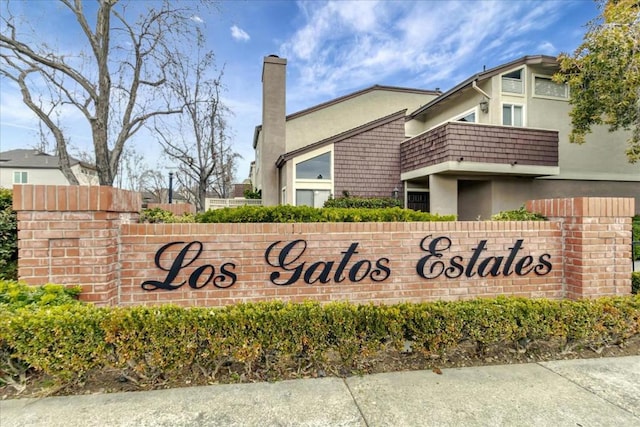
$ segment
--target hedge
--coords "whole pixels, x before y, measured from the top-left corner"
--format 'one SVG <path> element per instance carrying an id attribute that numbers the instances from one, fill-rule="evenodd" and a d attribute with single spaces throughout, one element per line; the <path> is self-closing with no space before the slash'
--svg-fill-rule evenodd
<path id="1" fill-rule="evenodd" d="M 355 305 L 343 301 L 320 306 L 317 302 L 293 303 L 273 302 L 242 304 L 220 308 L 183 308 L 172 306 L 117 308 L 102 308 L 81 304 L 67 304 L 51 307 L 30 306 L 11 310 L 0 307 L 0 367 L 20 364 L 42 373 L 58 384 L 81 381 L 91 372 L 118 369 L 124 377 L 151 386 L 173 380 L 187 381 L 205 378 L 207 382 L 220 380 L 222 371 L 234 373 L 231 379 L 275 379 L 320 369 L 339 374 L 357 371 L 387 352 L 398 352 L 410 347 L 414 353 L 428 357 L 454 351 L 461 345 L 471 346 L 479 356 L 492 347 L 520 348 L 524 345 L 538 342 L 555 343 L 560 351 L 567 346 L 600 347 L 604 345 L 621 343 L 640 334 L 640 295 L 592 300 L 561 301 L 502 298 L 448 302 L 408 303 L 392 305 Z M 4 370 L 5 382 L 15 381 L 10 370 Z"/>
<path id="2" fill-rule="evenodd" d="M 328 208 L 365 208 L 372 209 L 381 208 L 402 207 L 403 203 L 401 200 L 389 197 L 369 198 L 347 196 L 329 199 L 324 203 L 323 207 Z"/>
<path id="3" fill-rule="evenodd" d="M 518 209 L 507 211 L 503 211 L 496 214 L 492 215 L 491 220 L 498 221 L 544 221 L 548 219 L 540 214 L 527 211 L 525 207 L 523 206 Z"/>
<path id="4" fill-rule="evenodd" d="M 316 208 L 305 206 L 280 205 L 276 206 L 248 206 L 212 210 L 196 215 L 196 222 L 205 223 L 280 223 L 303 222 L 398 222 L 421 221 L 455 221 L 455 215 L 439 215 L 399 208 L 400 207 L 375 209 L 361 208 Z"/>
<path id="5" fill-rule="evenodd" d="M 640 294 L 640 272 L 633 272 L 632 275 L 632 294 Z"/>
<path id="6" fill-rule="evenodd" d="M 17 235 L 17 217 L 16 213 L 12 208 L 12 190 L 8 189 L 0 188 L 0 280 L 8 280 L 17 279 L 18 242 Z"/>

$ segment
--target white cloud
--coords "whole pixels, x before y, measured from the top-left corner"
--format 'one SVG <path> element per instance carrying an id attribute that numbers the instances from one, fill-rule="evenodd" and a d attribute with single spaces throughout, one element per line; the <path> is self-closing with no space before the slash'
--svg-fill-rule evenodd
<path id="1" fill-rule="evenodd" d="M 204 22 L 204 21 L 201 17 L 197 15 L 193 15 L 190 19 L 195 22 L 199 24 L 205 23 Z"/>
<path id="2" fill-rule="evenodd" d="M 481 71 L 484 64 L 488 68 L 524 55 L 542 53 L 555 54 L 552 42 L 542 43 L 540 35 L 553 30 L 552 26 L 558 19 L 560 8 L 556 2 L 502 2 L 498 1 L 474 2 L 463 1 L 431 2 L 338 1 L 320 2 L 299 3 L 302 24 L 280 48 L 280 54 L 289 60 L 290 72 L 299 73 L 298 84 L 287 92 L 296 98 L 292 102 L 314 99 L 325 99 L 375 84 L 382 84 L 400 74 L 405 75 L 406 82 L 398 85 L 428 88 L 439 86 L 445 90 L 472 74 Z M 461 76 L 461 70 L 472 70 Z"/>
<path id="3" fill-rule="evenodd" d="M 243 41 L 245 42 L 250 40 L 250 38 L 249 34 L 242 29 L 235 25 L 234 24 L 231 28 L 231 34 L 234 39 L 239 41 Z"/>

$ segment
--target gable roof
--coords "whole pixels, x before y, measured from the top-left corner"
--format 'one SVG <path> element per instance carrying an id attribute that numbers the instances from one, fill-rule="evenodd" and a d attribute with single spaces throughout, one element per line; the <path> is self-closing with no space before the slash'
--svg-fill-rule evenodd
<path id="1" fill-rule="evenodd" d="M 471 86 L 474 82 L 486 80 L 494 76 L 502 73 L 520 65 L 543 65 L 554 67 L 558 66 L 557 58 L 552 56 L 542 55 L 533 55 L 529 56 L 525 56 L 521 58 L 475 74 L 433 100 L 408 115 L 406 120 L 410 120 L 422 114 L 427 110 L 444 101 L 453 95 Z"/>
<path id="2" fill-rule="evenodd" d="M 399 111 L 377 119 L 357 127 L 348 130 L 330 137 L 281 155 L 276 162 L 276 166 L 280 167 L 287 161 L 299 155 L 332 143 L 336 143 L 391 122 L 405 117 L 406 109 L 404 109 Z"/>
<path id="3" fill-rule="evenodd" d="M 15 149 L 0 153 L 0 167 L 7 168 L 25 168 L 48 169 L 59 169 L 60 167 L 58 156 L 48 154 L 35 149 Z M 76 158 L 70 157 L 70 165 L 72 166 L 78 164 L 95 170 L 95 166 L 82 162 Z"/>
<path id="4" fill-rule="evenodd" d="M 442 94 L 442 92 L 438 90 L 432 90 L 409 88 L 381 85 L 374 85 L 367 88 L 327 101 L 297 112 L 290 114 L 285 117 L 285 122 L 332 106 L 371 92 L 378 90 L 382 91 L 408 93 L 430 95 L 438 96 Z M 257 145 L 258 136 L 262 129 L 262 124 L 255 127 L 253 142 L 253 148 L 255 149 Z"/>

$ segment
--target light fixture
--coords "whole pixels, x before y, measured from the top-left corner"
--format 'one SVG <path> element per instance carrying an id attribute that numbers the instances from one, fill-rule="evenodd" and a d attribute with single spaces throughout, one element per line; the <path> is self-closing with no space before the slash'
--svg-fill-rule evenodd
<path id="1" fill-rule="evenodd" d="M 396 185 L 396 188 L 395 186 L 392 192 L 392 195 L 394 199 L 398 199 L 399 190 Z"/>
<path id="2" fill-rule="evenodd" d="M 487 98 L 483 97 L 480 103 L 479 102 L 480 110 L 484 113 L 488 113 L 489 109 L 489 103 Z"/>

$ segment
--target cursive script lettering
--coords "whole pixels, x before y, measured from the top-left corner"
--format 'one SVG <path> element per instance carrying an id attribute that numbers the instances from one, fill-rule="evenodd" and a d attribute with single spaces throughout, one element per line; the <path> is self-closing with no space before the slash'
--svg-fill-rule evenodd
<path id="1" fill-rule="evenodd" d="M 448 237 L 444 236 L 434 238 L 430 235 L 422 239 L 419 248 L 428 253 L 419 260 L 416 266 L 417 275 L 425 279 L 434 279 L 443 275 L 448 278 L 457 278 L 463 275 L 468 278 L 472 278 L 476 276 L 485 277 L 509 276 L 514 273 L 519 276 L 523 276 L 533 272 L 537 275 L 545 275 L 552 271 L 552 265 L 550 261 L 551 255 L 546 253 L 539 256 L 537 263 L 531 255 L 523 256 L 516 261 L 519 253 L 523 248 L 523 239 L 518 239 L 512 247 L 508 248 L 510 251 L 505 260 L 505 256 L 491 256 L 481 259 L 483 252 L 487 251 L 487 240 L 481 240 L 476 247 L 472 249 L 472 254 L 465 266 L 464 256 L 456 255 L 447 260 L 443 254 L 451 248 L 452 242 Z"/>
<path id="2" fill-rule="evenodd" d="M 186 280 L 176 283 L 174 283 L 182 270 L 194 263 L 199 257 L 203 251 L 203 244 L 198 241 L 193 241 L 189 243 L 183 242 L 172 242 L 163 246 L 157 251 L 154 259 L 156 267 L 167 273 L 163 281 L 151 280 L 144 281 L 141 286 L 144 290 L 151 291 L 159 289 L 170 290 L 174 290 L 180 288 L 188 282 L 189 287 L 196 289 L 200 289 L 211 283 L 214 287 L 221 288 L 227 288 L 235 284 L 237 277 L 234 271 L 235 267 L 233 263 L 228 262 L 221 265 L 219 273 L 216 274 L 216 269 L 214 265 L 208 264 L 200 266 L 193 271 Z M 162 259 L 164 253 L 174 247 L 183 245 L 182 249 L 168 267 L 163 266 Z"/>
<path id="3" fill-rule="evenodd" d="M 277 248 L 283 241 L 275 242 L 269 246 L 265 252 L 265 260 L 269 266 L 277 268 L 282 271 L 273 271 L 270 275 L 270 280 L 274 285 L 285 286 L 292 285 L 301 279 L 308 285 L 319 283 L 323 284 L 331 282 L 340 283 L 347 279 L 355 284 L 369 277 L 372 281 L 378 282 L 383 281 L 391 275 L 388 258 L 380 258 L 373 263 L 369 260 L 359 260 L 347 269 L 354 255 L 358 254 L 358 243 L 352 243 L 347 250 L 340 252 L 342 256 L 337 266 L 335 261 L 317 261 L 307 266 L 307 261 L 298 262 L 307 249 L 307 241 L 300 239 L 285 244 L 281 249 Z"/>

